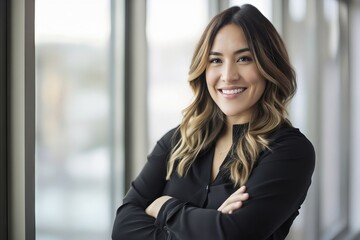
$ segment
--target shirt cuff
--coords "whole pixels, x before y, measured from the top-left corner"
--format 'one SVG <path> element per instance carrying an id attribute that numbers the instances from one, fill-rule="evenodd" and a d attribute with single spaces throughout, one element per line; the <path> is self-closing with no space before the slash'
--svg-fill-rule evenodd
<path id="1" fill-rule="evenodd" d="M 166 224 L 168 220 L 186 204 L 186 203 L 181 201 L 181 200 L 175 198 L 171 198 L 165 202 L 160 209 L 156 219 L 155 222 L 155 226 L 166 231 L 168 230 Z"/>

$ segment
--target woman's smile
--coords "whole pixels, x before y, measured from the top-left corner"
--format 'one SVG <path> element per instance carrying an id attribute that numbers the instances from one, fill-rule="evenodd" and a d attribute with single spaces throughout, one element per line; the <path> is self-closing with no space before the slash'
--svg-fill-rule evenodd
<path id="1" fill-rule="evenodd" d="M 240 95 L 248 89 L 245 87 L 236 87 L 234 88 L 221 88 L 220 87 L 219 92 L 223 94 L 224 97 L 229 98 L 234 98 Z"/>

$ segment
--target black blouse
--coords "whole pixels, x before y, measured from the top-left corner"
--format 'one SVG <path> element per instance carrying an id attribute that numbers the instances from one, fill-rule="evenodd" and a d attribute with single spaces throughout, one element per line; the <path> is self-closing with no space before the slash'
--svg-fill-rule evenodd
<path id="1" fill-rule="evenodd" d="M 117 215 L 113 226 L 112 239 L 117 240 L 175 239 L 182 240 L 216 240 L 285 239 L 291 225 L 293 221 L 299 213 L 299 209 L 304 200 L 310 185 L 315 163 L 315 154 L 313 146 L 309 141 L 298 129 L 288 126 L 283 126 L 270 137 L 270 150 L 266 150 L 261 153 L 246 184 L 246 190 L 249 194 L 249 199 L 243 203 L 242 207 L 231 214 L 224 214 L 216 209 L 237 189 L 229 178 L 224 166 L 230 159 L 230 152 L 219 169 L 219 173 L 215 179 L 211 181 L 212 162 L 214 153 L 214 146 L 200 154 L 194 162 L 185 177 L 179 177 L 175 172 L 169 181 L 165 180 L 167 162 L 173 141 L 174 129 L 165 134 L 157 143 L 141 173 L 133 182 L 121 205 L 117 211 Z M 162 206 L 156 219 L 146 214 L 144 209 L 156 199 L 164 194 L 173 197 Z M 233 142 L 240 138 L 247 127 L 246 125 L 233 125 Z"/>

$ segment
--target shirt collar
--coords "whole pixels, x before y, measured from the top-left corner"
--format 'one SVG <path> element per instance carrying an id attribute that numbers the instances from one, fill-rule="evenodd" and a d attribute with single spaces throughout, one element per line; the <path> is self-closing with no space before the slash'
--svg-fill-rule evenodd
<path id="1" fill-rule="evenodd" d="M 233 142 L 236 142 L 239 138 L 243 136 L 248 129 L 249 125 L 249 123 L 246 123 L 242 124 L 234 124 L 233 127 Z"/>

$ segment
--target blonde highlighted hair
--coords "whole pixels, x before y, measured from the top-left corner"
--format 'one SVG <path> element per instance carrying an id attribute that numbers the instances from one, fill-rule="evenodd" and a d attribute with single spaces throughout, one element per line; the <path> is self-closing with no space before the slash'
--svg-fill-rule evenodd
<path id="1" fill-rule="evenodd" d="M 273 25 L 254 6 L 247 4 L 240 7 L 232 7 L 215 16 L 210 22 L 203 33 L 195 49 L 190 68 L 188 79 L 194 94 L 193 102 L 183 111 L 183 119 L 177 131 L 180 136 L 171 153 L 167 170 L 167 180 L 175 170 L 179 176 L 184 176 L 201 151 L 208 149 L 214 143 L 225 126 L 225 116 L 211 98 L 206 85 L 205 72 L 208 62 L 208 56 L 216 35 L 221 28 L 229 24 L 236 24 L 244 33 L 258 69 L 261 74 L 266 80 L 266 85 L 264 93 L 257 103 L 251 120 L 245 133 L 237 143 L 236 150 L 232 160 L 226 165 L 230 178 L 237 187 L 245 184 L 261 151 L 270 147 L 268 140 L 271 133 L 285 123 L 291 124 L 287 119 L 287 105 L 295 93 L 296 89 L 295 73 L 290 63 L 284 43 Z"/>

